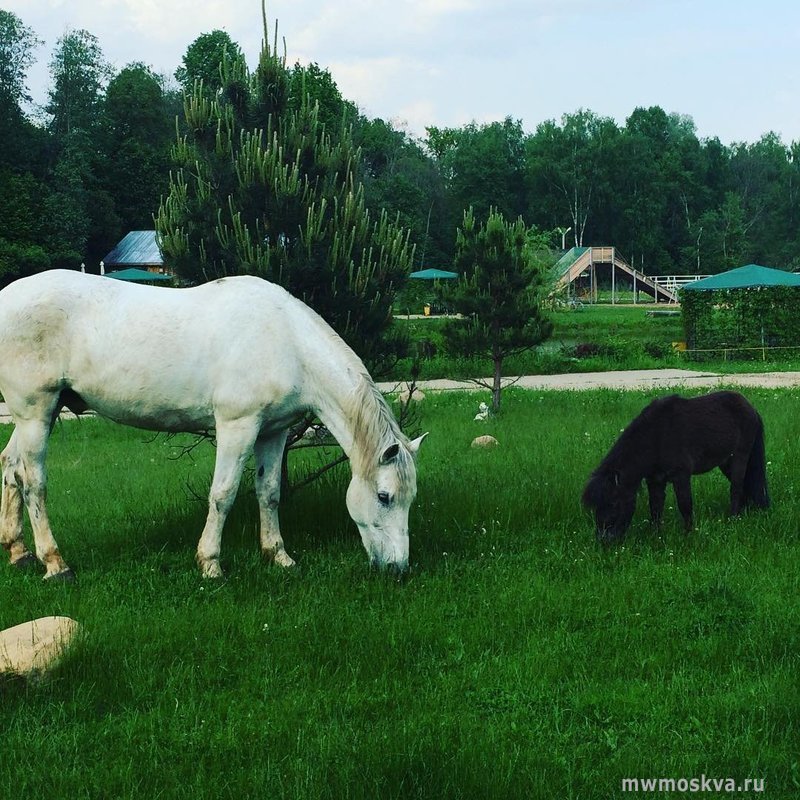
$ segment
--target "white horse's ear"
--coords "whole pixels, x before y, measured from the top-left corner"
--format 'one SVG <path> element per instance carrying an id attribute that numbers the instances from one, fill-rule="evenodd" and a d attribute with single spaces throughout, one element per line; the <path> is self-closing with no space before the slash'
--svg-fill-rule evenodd
<path id="1" fill-rule="evenodd" d="M 410 440 L 408 447 L 413 456 L 417 455 L 419 448 L 422 442 L 427 436 L 429 432 L 427 432 L 411 441 Z"/>
<path id="2" fill-rule="evenodd" d="M 382 465 L 386 465 L 395 460 L 399 453 L 400 446 L 399 443 L 395 443 L 386 448 L 386 450 L 381 455 L 379 463 Z"/>

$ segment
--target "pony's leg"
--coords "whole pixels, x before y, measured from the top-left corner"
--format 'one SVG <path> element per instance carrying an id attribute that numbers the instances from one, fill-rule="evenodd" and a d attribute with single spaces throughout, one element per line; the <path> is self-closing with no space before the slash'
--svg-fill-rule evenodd
<path id="1" fill-rule="evenodd" d="M 219 423 L 216 430 L 217 446 L 214 475 L 209 495 L 209 509 L 207 519 L 198 544 L 196 559 L 205 578 L 219 578 L 223 575 L 219 562 L 222 528 L 236 495 L 244 466 L 251 451 L 258 431 L 256 421 Z"/>
<path id="2" fill-rule="evenodd" d="M 744 493 L 744 481 L 747 467 L 748 455 L 747 453 L 736 452 L 733 457 L 727 470 L 723 469 L 724 473 L 730 482 L 730 515 L 735 516 L 739 515 L 743 507 L 745 498 Z"/>
<path id="3" fill-rule="evenodd" d="M 691 489 L 691 475 L 688 471 L 684 474 L 681 474 L 673 479 L 673 484 L 676 496 L 678 508 L 683 518 L 685 530 L 690 531 L 693 526 L 693 503 Z"/>
<path id="4" fill-rule="evenodd" d="M 659 480 L 647 477 L 646 481 L 648 489 L 650 516 L 651 523 L 656 526 L 660 525 L 665 502 L 666 484 L 665 480 Z"/>
<path id="5" fill-rule="evenodd" d="M 22 483 L 22 494 L 30 519 L 35 542 L 36 556 L 46 567 L 45 579 L 49 579 L 57 576 L 67 578 L 73 577 L 73 573 L 61 556 L 51 529 L 46 508 L 46 480 L 45 461 L 50 430 L 50 417 L 49 413 L 42 419 L 29 419 L 17 422 L 15 434 L 17 438 L 16 449 L 21 463 Z"/>
<path id="6" fill-rule="evenodd" d="M 255 485 L 260 514 L 260 535 L 262 554 L 282 567 L 291 567 L 296 563 L 287 553 L 280 533 L 278 509 L 280 497 L 282 458 L 287 436 L 286 431 L 269 437 L 258 438 L 255 443 L 256 472 Z"/>
<path id="7" fill-rule="evenodd" d="M 9 552 L 10 563 L 16 566 L 25 566 L 36 559 L 27 549 L 23 539 L 23 501 L 20 487 L 22 483 L 20 471 L 21 463 L 17 452 L 16 429 L 12 434 L 6 447 L 0 454 L 0 468 L 2 472 L 2 493 L 0 497 L 0 545 Z"/>

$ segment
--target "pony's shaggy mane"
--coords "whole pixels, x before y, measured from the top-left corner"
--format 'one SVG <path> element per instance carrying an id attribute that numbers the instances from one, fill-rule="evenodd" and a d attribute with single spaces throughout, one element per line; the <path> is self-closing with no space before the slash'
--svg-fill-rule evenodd
<path id="1" fill-rule="evenodd" d="M 581 498 L 582 505 L 587 508 L 592 509 L 598 508 L 607 498 L 609 493 L 612 488 L 612 469 L 599 467 L 591 475 L 586 485 Z"/>
<path id="2" fill-rule="evenodd" d="M 642 412 L 628 424 L 597 467 L 592 473 L 591 478 L 599 477 L 604 474 L 608 475 L 621 466 L 620 462 L 626 463 L 629 457 L 630 439 L 646 439 L 655 420 L 663 414 L 666 407 L 682 400 L 679 395 L 674 394 L 653 400 Z"/>

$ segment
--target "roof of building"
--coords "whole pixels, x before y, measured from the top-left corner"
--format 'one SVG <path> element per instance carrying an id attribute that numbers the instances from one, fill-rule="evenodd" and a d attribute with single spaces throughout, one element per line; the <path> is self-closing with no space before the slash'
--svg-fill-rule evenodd
<path id="1" fill-rule="evenodd" d="M 117 266 L 163 265 L 163 258 L 157 242 L 155 231 L 147 230 L 143 231 L 131 231 L 106 255 L 103 261 L 106 268 Z"/>
<path id="2" fill-rule="evenodd" d="M 754 264 L 751 264 L 686 284 L 682 290 L 719 290 L 779 286 L 800 286 L 800 275 L 782 270 L 770 268 Z"/>

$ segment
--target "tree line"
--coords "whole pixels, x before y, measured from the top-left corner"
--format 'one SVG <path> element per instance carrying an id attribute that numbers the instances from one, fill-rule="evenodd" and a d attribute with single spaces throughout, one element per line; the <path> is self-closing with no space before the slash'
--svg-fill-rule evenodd
<path id="1" fill-rule="evenodd" d="M 549 235 L 552 246 L 613 245 L 633 264 L 651 274 L 714 273 L 749 262 L 790 269 L 800 267 L 797 248 L 800 189 L 797 142 L 786 145 L 776 133 L 766 133 L 758 142 L 724 145 L 716 138 L 699 138 L 692 119 L 656 107 L 633 109 L 624 126 L 584 108 L 541 123 L 530 133 L 513 118 L 455 128 L 431 127 L 418 139 L 390 121 L 367 117 L 342 95 L 328 70 L 316 64 L 285 67 L 285 105 L 298 113 L 311 102 L 317 122 L 335 144 L 344 130 L 351 144 L 352 180 L 363 188 L 363 204 L 409 232 L 409 265 L 414 268 L 452 266 L 456 252 L 456 233 L 468 208 L 481 220 L 496 212 Z M 205 34 L 191 43 L 172 77 L 160 75 L 144 63 L 133 63 L 116 72 L 107 64 L 99 40 L 86 30 L 68 30 L 57 42 L 49 60 L 50 80 L 46 104 L 33 109 L 25 79 L 41 45 L 35 33 L 14 13 L 0 10 L 0 261 L 0 282 L 55 266 L 98 268 L 98 262 L 129 229 L 152 229 L 163 200 L 171 194 L 170 172 L 181 164 L 180 138 L 192 132 L 185 112 L 189 102 L 212 104 L 224 89 L 229 107 L 249 103 L 241 50 L 222 30 Z M 191 147 L 213 148 L 213 142 L 193 142 Z"/>

